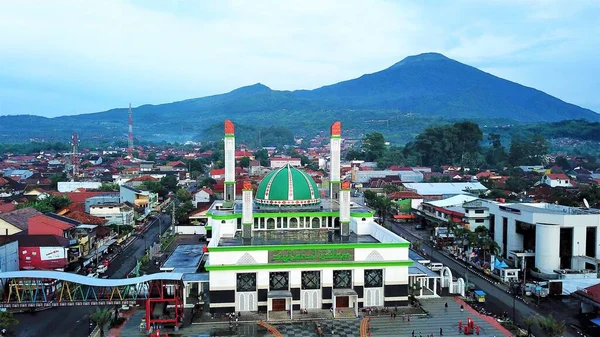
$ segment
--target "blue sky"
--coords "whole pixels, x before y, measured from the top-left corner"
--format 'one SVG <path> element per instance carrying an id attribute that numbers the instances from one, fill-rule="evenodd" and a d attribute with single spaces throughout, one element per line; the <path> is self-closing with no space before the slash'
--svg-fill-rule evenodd
<path id="1" fill-rule="evenodd" d="M 53 116 L 103 111 L 111 108 L 163 103 L 227 92 L 239 87 L 259 82 L 279 90 L 312 89 L 383 69 L 408 56 L 425 52 L 438 52 L 501 77 L 539 89 L 566 101 L 600 112 L 600 24 L 600 1 L 459 1 L 334 1 L 314 0 L 292 1 L 185 1 L 181 0 L 93 1 L 49 1 L 7 0 L 0 3 L 0 114 L 30 114 Z"/>

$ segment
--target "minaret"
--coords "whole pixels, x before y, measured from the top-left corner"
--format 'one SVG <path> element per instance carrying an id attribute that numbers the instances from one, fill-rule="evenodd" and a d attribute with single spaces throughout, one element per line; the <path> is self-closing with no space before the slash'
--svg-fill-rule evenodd
<path id="1" fill-rule="evenodd" d="M 231 201 L 235 200 L 235 190 L 236 192 L 235 183 L 235 145 L 234 124 L 230 120 L 226 120 L 224 129 L 225 133 L 224 140 L 225 179 L 224 184 L 225 185 L 224 192 L 224 201 Z"/>
<path id="2" fill-rule="evenodd" d="M 331 125 L 330 148 L 330 191 L 330 199 L 336 199 L 339 197 L 340 179 L 340 162 L 341 140 L 341 124 L 338 120 Z"/>
<path id="3" fill-rule="evenodd" d="M 242 198 L 242 239 L 250 239 L 252 236 L 252 228 L 254 223 L 253 214 L 253 194 L 252 185 L 250 181 L 244 181 L 243 185 Z"/>
<path id="4" fill-rule="evenodd" d="M 339 200 L 340 217 L 341 233 L 342 238 L 349 236 L 350 231 L 349 227 L 350 221 L 350 182 L 344 181 L 341 185 Z"/>

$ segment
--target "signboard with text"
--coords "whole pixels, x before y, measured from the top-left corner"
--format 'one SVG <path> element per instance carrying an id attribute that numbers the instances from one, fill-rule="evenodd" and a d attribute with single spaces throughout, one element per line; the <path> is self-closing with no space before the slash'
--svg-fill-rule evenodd
<path id="1" fill-rule="evenodd" d="M 291 263 L 314 262 L 352 261 L 354 261 L 354 249 L 300 249 L 296 250 L 268 251 L 268 259 L 269 263 Z"/>

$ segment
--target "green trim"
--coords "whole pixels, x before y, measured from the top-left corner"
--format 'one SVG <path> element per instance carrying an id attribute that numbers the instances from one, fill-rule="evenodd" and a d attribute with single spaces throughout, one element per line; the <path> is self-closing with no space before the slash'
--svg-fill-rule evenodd
<path id="1" fill-rule="evenodd" d="M 205 226 L 205 229 L 208 230 L 212 230 L 212 226 Z"/>
<path id="2" fill-rule="evenodd" d="M 224 184 L 227 185 L 233 185 L 237 182 L 233 181 L 235 182 L 229 182 L 225 181 Z"/>
<path id="3" fill-rule="evenodd" d="M 364 217 L 366 214 L 367 218 L 369 216 L 373 216 L 375 213 L 375 211 L 369 211 L 365 212 L 361 212 L 363 213 L 356 212 L 352 212 L 350 213 L 351 217 Z"/>
<path id="4" fill-rule="evenodd" d="M 227 138 L 235 138 L 235 134 L 225 134 L 224 137 Z"/>
<path id="5" fill-rule="evenodd" d="M 413 265 L 413 261 L 407 260 L 409 261 L 354 261 L 342 262 L 320 263 L 275 263 L 261 264 L 239 265 L 214 265 L 216 266 L 206 265 L 205 267 L 207 271 L 219 271 L 242 270 L 278 269 L 314 268 L 338 268 L 342 267 L 346 268 L 365 267 L 409 267 Z"/>
<path id="6" fill-rule="evenodd" d="M 251 226 L 254 224 L 252 223 L 242 223 L 243 226 Z"/>
<path id="7" fill-rule="evenodd" d="M 340 138 L 342 138 L 341 135 L 331 135 L 330 138 L 342 139 Z"/>
<path id="8" fill-rule="evenodd" d="M 330 184 L 340 184 L 341 181 L 330 181 Z"/>
<path id="9" fill-rule="evenodd" d="M 289 217 L 311 217 L 334 216 L 339 216 L 339 212 L 307 212 L 303 213 L 254 213 L 252 218 Z M 241 213 L 221 215 L 216 215 L 208 212 L 206 216 L 216 220 L 227 220 L 238 219 L 242 217 Z M 356 218 L 369 217 L 374 215 L 375 211 L 369 211 L 360 213 L 354 212 L 349 215 Z"/>
<path id="10" fill-rule="evenodd" d="M 265 245 L 243 246 L 232 246 L 210 247 L 209 252 L 213 251 L 218 252 L 245 251 L 260 251 L 264 250 L 271 251 L 289 250 L 304 249 L 339 249 L 362 248 L 410 248 L 410 242 L 395 242 L 393 243 L 335 243 L 294 245 Z"/>
<path id="11" fill-rule="evenodd" d="M 348 224 L 351 222 L 349 221 L 340 221 L 341 224 Z"/>

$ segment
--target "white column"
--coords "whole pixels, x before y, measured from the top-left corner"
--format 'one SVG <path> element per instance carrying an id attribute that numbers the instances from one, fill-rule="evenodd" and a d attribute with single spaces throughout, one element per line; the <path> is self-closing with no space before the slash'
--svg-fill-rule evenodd
<path id="1" fill-rule="evenodd" d="M 559 246 L 560 248 L 560 226 L 556 225 L 548 225 L 536 224 L 536 239 L 535 259 L 536 267 L 545 273 L 552 273 L 554 269 L 559 269 L 560 265 Z"/>
<path id="2" fill-rule="evenodd" d="M 242 230 L 243 238 L 251 238 L 252 234 L 253 226 L 254 222 L 253 215 L 253 204 L 252 187 L 250 181 L 245 181 L 243 186 L 242 199 Z"/>
<path id="3" fill-rule="evenodd" d="M 230 201 L 235 200 L 235 142 L 234 127 L 232 122 L 226 119 L 225 124 L 224 152 L 225 161 L 224 165 L 225 173 L 225 185 L 224 192 L 226 201 Z"/>
<path id="4" fill-rule="evenodd" d="M 337 194 L 339 190 L 340 178 L 340 162 L 341 140 L 341 122 L 334 122 L 331 127 L 330 148 L 330 198 L 337 198 Z"/>

